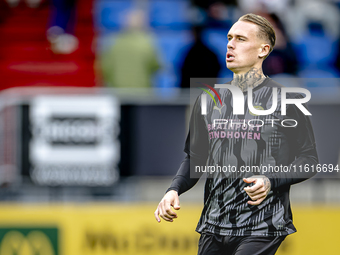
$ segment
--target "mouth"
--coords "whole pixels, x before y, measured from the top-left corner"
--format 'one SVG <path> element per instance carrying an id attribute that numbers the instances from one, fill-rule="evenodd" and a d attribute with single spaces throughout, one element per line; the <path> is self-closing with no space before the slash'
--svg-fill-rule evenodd
<path id="1" fill-rule="evenodd" d="M 228 61 L 229 62 L 234 60 L 235 58 L 235 56 L 231 53 L 227 53 L 226 57 L 226 61 Z"/>

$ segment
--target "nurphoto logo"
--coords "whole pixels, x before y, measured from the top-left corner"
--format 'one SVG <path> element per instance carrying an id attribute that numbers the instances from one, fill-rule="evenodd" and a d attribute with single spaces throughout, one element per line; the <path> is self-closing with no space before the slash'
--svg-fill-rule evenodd
<path id="1" fill-rule="evenodd" d="M 292 104 L 296 106 L 305 115 L 313 115 L 301 104 L 307 103 L 311 97 L 311 93 L 307 89 L 295 87 L 291 87 L 287 88 L 281 88 L 281 115 L 286 116 L 286 107 L 288 104 Z M 245 102 L 244 95 L 241 89 L 235 86 L 226 84 L 215 84 L 215 88 L 227 89 L 231 92 L 233 99 L 233 115 L 244 115 L 244 108 Z M 249 99 L 247 100 L 249 111 L 255 115 L 269 115 L 273 113 L 276 109 L 278 104 L 278 97 L 277 88 L 274 87 L 272 94 L 272 105 L 270 109 L 264 109 L 257 106 L 253 106 L 253 99 L 252 88 L 248 88 L 247 94 Z M 221 113 L 222 108 L 226 106 L 222 104 L 221 99 L 216 90 L 207 84 L 203 84 L 215 93 L 220 103 L 220 107 L 218 107 L 215 99 L 213 95 L 207 90 L 202 88 L 207 94 L 203 94 L 202 93 L 201 100 L 201 115 L 207 115 L 207 95 L 208 94 L 213 100 L 215 104 L 213 109 L 217 109 Z M 304 98 L 287 98 L 287 93 L 302 93 L 306 95 Z"/>

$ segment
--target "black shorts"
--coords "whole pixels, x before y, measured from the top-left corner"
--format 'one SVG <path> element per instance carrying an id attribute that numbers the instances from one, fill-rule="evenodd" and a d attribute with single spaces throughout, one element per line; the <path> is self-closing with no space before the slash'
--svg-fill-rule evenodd
<path id="1" fill-rule="evenodd" d="M 271 255 L 275 254 L 280 245 L 286 236 L 271 237 L 253 236 L 222 236 L 209 233 L 202 233 L 199 242 L 198 255 Z"/>

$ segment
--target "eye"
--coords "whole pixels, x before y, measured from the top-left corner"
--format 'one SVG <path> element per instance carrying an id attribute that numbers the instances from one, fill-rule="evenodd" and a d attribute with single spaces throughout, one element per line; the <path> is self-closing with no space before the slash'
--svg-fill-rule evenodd
<path id="1" fill-rule="evenodd" d="M 243 38 L 238 38 L 239 41 L 245 41 L 245 39 Z"/>

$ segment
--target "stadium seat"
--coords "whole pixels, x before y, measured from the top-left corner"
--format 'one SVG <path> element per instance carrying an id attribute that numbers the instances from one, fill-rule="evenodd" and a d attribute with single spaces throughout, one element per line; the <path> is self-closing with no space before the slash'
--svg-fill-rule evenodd
<path id="1" fill-rule="evenodd" d="M 179 31 L 167 30 L 157 31 L 155 34 L 156 41 L 156 45 L 160 53 L 162 63 L 163 71 L 159 73 L 157 80 L 158 80 L 157 85 L 159 87 L 173 87 L 177 86 L 177 80 L 173 77 L 178 77 L 178 71 L 182 62 L 183 55 L 187 48 L 191 44 L 193 39 L 191 35 L 190 31 L 186 30 Z"/>
<path id="2" fill-rule="evenodd" d="M 325 33 L 321 25 L 317 23 L 311 23 L 309 26 L 309 30 L 304 33 L 298 38 L 295 39 L 294 42 L 298 59 L 302 66 L 319 64 L 326 65 L 333 64 L 335 61 L 337 50 L 338 52 L 336 39 L 334 39 L 330 36 Z"/>
<path id="3" fill-rule="evenodd" d="M 160 48 L 162 56 L 164 62 L 168 64 L 171 64 L 175 62 L 178 62 L 181 56 L 179 56 L 179 52 L 189 45 L 192 41 L 191 33 L 187 30 L 182 30 L 184 31 L 160 31 L 156 33 L 156 43 L 159 48 Z"/>
<path id="4" fill-rule="evenodd" d="M 190 14 L 190 2 L 182 0 L 155 0 L 149 2 L 150 8 L 150 25 L 155 28 L 181 29 L 187 29 L 190 25 L 189 12 Z"/>
<path id="5" fill-rule="evenodd" d="M 95 26 L 101 30 L 114 30 L 118 29 L 123 26 L 124 19 L 125 13 L 133 7 L 133 1 L 127 0 L 117 0 L 113 1 L 96 1 L 94 4 L 94 22 Z"/>
<path id="6" fill-rule="evenodd" d="M 302 78 L 337 78 L 340 76 L 339 71 L 335 68 L 331 66 L 323 66 L 315 67 L 309 66 L 303 69 L 298 72 L 298 76 Z M 314 85 L 310 84 L 307 86 L 316 86 L 318 85 Z M 320 86 L 324 86 L 324 84 L 319 84 Z"/>

